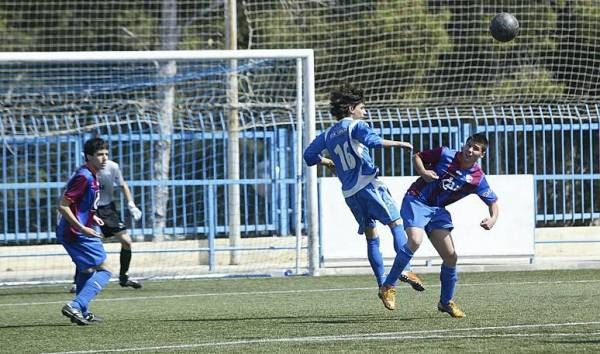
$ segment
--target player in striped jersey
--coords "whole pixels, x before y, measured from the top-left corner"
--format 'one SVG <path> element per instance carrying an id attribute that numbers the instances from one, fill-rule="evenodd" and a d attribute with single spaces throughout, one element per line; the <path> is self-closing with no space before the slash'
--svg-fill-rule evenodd
<path id="1" fill-rule="evenodd" d="M 476 194 L 488 207 L 490 216 L 479 223 L 484 230 L 490 230 L 496 223 L 499 212 L 497 197 L 490 187 L 480 166 L 477 162 L 485 154 L 488 144 L 486 136 L 479 133 L 468 138 L 461 151 L 455 151 L 444 146 L 415 154 L 413 158 L 416 172 L 421 176 L 410 187 L 403 200 L 401 214 L 408 237 L 406 245 L 398 252 L 390 275 L 410 262 L 413 255 L 422 243 L 423 237 L 426 234 L 443 260 L 440 273 L 441 291 L 438 310 L 447 313 L 456 318 L 461 318 L 466 315 L 453 300 L 458 277 L 456 268 L 457 256 L 451 234 L 453 227 L 451 215 L 445 207 L 471 194 Z M 382 287 L 383 299 L 391 299 L 395 293 L 393 290 L 395 279 L 388 276 Z"/>
<path id="2" fill-rule="evenodd" d="M 108 159 L 108 144 L 100 138 L 94 138 L 85 142 L 84 149 L 86 164 L 78 168 L 74 175 L 69 180 L 59 203 L 58 210 L 62 216 L 56 230 L 57 241 L 62 244 L 76 266 L 78 291 L 74 299 L 62 307 L 62 313 L 73 322 L 79 325 L 87 325 L 100 320 L 99 316 L 94 316 L 88 309 L 89 304 L 95 297 L 108 283 L 112 275 L 105 263 L 106 255 L 100 233 L 96 229 L 96 225 L 103 225 L 103 221 L 95 215 L 99 197 L 99 187 L 96 174 L 100 169 L 104 167 Z"/>

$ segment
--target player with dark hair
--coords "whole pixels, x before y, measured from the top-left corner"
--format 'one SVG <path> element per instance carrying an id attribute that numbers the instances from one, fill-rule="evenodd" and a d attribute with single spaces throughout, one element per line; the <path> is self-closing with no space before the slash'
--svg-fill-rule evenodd
<path id="1" fill-rule="evenodd" d="M 401 214 L 408 239 L 406 245 L 398 252 L 391 270 L 382 287 L 382 301 L 395 303 L 395 292 L 394 285 L 397 275 L 410 261 L 426 234 L 443 261 L 440 270 L 441 292 L 438 310 L 460 319 L 466 315 L 453 300 L 458 277 L 456 267 L 458 257 L 456 253 L 451 233 L 453 227 L 451 215 L 445 207 L 471 194 L 476 194 L 488 207 L 490 216 L 479 223 L 484 230 L 491 230 L 496 222 L 499 212 L 497 197 L 490 187 L 480 166 L 477 161 L 484 156 L 488 145 L 487 138 L 482 134 L 475 134 L 468 138 L 461 151 L 457 151 L 444 147 L 420 152 L 413 156 L 415 170 L 421 176 L 409 188 L 403 200 Z"/>
<path id="2" fill-rule="evenodd" d="M 101 218 L 105 224 L 101 226 L 102 233 L 105 238 L 113 236 L 121 242 L 119 281 L 120 286 L 138 289 L 142 288 L 142 284 L 136 281 L 129 279 L 128 272 L 132 256 L 132 241 L 124 222 L 121 219 L 115 205 L 113 199 L 114 185 L 120 186 L 123 193 L 128 203 L 128 207 L 130 214 L 135 221 L 139 220 L 143 214 L 136 206 L 128 185 L 123 178 L 122 173 L 118 164 L 112 160 L 108 160 L 105 165 L 97 174 L 97 178 L 100 188 L 100 195 L 98 205 L 97 216 Z M 76 292 L 77 287 L 75 282 L 69 291 Z"/>
<path id="3" fill-rule="evenodd" d="M 412 145 L 405 142 L 384 139 L 377 135 L 362 118 L 366 114 L 362 90 L 348 86 L 344 86 L 331 93 L 331 112 L 338 122 L 314 139 L 304 152 L 304 159 L 308 166 L 320 164 L 331 170 L 341 181 L 344 198 L 359 225 L 358 233 L 366 236 L 368 258 L 379 287 L 383 284 L 385 271 L 376 224 L 376 220 L 389 226 L 393 235 L 394 247 L 397 252 L 406 243 L 406 235 L 401 225 L 399 211 L 386 186 L 376 178 L 380 172 L 372 160 L 367 148 L 400 147 L 411 151 Z M 416 274 L 408 271 L 401 274 L 396 274 L 396 278 L 408 283 L 416 290 L 424 290 L 423 282 Z M 320 155 L 325 150 L 329 153 L 329 158 Z"/>
<path id="4" fill-rule="evenodd" d="M 67 183 L 66 189 L 59 202 L 58 210 L 62 216 L 58 224 L 56 231 L 57 240 L 62 244 L 76 266 L 77 274 L 76 280 L 77 288 L 77 293 L 74 299 L 62 307 L 62 314 L 78 325 L 86 325 L 101 321 L 99 317 L 89 312 L 89 304 L 95 297 L 108 283 L 112 275 L 105 264 L 106 254 L 101 240 L 101 236 L 95 228 L 95 224 L 102 226 L 104 222 L 95 215 L 99 196 L 99 186 L 97 181 L 96 174 L 108 162 L 108 144 L 100 138 L 94 138 L 85 142 L 84 151 L 86 164 L 78 168 Z"/>

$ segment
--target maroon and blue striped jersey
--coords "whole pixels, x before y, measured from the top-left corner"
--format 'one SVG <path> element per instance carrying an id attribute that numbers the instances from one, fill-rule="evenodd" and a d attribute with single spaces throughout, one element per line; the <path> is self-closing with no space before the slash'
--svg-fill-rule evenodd
<path id="1" fill-rule="evenodd" d="M 473 193 L 477 194 L 482 201 L 488 205 L 494 203 L 498 198 L 489 185 L 479 164 L 476 163 L 468 169 L 460 169 L 459 157 L 460 152 L 444 147 L 440 147 L 435 149 L 423 151 L 418 154 L 422 161 L 426 169 L 435 171 L 440 178 L 431 182 L 427 182 L 421 177 L 410 186 L 408 193 L 416 197 L 423 202 L 430 206 L 443 207 L 453 203 Z"/>
<path id="2" fill-rule="evenodd" d="M 97 208 L 99 196 L 99 186 L 95 175 L 86 165 L 82 165 L 74 174 L 67 183 L 66 189 L 64 193 L 64 197 L 72 202 L 70 208 L 72 212 L 82 225 L 89 227 L 93 227 L 94 223 L 93 216 Z M 82 234 L 72 227 L 64 217 L 61 217 L 57 229 L 57 237 L 62 237 L 66 240 L 74 240 L 77 234 Z"/>

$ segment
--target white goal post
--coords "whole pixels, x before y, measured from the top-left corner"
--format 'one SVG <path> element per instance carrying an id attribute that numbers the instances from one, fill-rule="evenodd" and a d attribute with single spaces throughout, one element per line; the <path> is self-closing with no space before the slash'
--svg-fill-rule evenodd
<path id="1" fill-rule="evenodd" d="M 225 62 L 231 68 L 231 74 L 236 75 L 237 61 L 252 60 L 286 59 L 296 62 L 296 84 L 295 101 L 290 100 L 289 104 L 295 112 L 296 122 L 295 141 L 301 145 L 296 147 L 295 166 L 297 172 L 295 178 L 295 207 L 297 211 L 295 224 L 297 252 L 300 252 L 300 241 L 303 229 L 307 235 L 308 275 L 319 275 L 319 249 L 317 179 L 317 172 L 315 168 L 309 168 L 303 163 L 302 154 L 304 148 L 315 136 L 315 92 L 314 53 L 312 49 L 282 49 L 280 50 L 198 50 L 164 51 L 58 52 L 0 52 L 0 63 L 36 64 L 45 63 L 52 65 L 61 63 L 80 64 L 110 62 L 117 63 L 142 62 L 166 65 L 159 72 L 166 77 L 175 75 L 176 68 L 170 68 L 168 63 L 198 62 L 219 60 Z M 175 98 L 173 92 L 166 88 L 157 94 L 168 104 L 174 105 Z M 230 220 L 229 230 L 237 230 L 237 234 L 229 235 L 231 239 L 240 238 L 239 216 L 237 220 Z M 163 183 L 166 188 L 169 171 L 165 171 L 166 176 L 158 176 L 154 182 L 160 184 L 163 178 Z M 163 124 L 159 121 L 163 133 L 173 132 L 168 127 L 169 123 Z M 228 175 L 229 185 L 236 185 L 235 180 L 240 176 Z M 228 162 L 235 165 L 240 163 L 240 154 L 228 156 L 238 159 Z M 237 109 L 238 102 L 227 102 L 234 106 L 223 109 Z M 306 211 L 301 213 L 304 197 L 306 196 Z M 236 205 L 229 205 L 229 209 L 240 209 L 240 204 Z M 297 257 L 296 264 L 297 273 L 301 266 Z M 166 120 L 174 117 L 166 114 Z M 304 224 L 301 218 L 305 215 Z M 232 254 L 236 251 L 231 247 Z"/>

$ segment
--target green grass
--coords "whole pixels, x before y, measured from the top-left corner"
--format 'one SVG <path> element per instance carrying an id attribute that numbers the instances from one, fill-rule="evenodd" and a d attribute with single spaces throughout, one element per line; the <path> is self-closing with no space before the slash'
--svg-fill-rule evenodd
<path id="1" fill-rule="evenodd" d="M 428 288 L 424 293 L 417 293 L 404 284 L 398 290 L 397 311 L 386 311 L 377 297 L 373 279 L 368 276 L 310 277 L 257 279 L 223 279 L 145 282 L 143 290 L 122 289 L 112 282 L 93 303 L 92 310 L 105 318 L 105 323 L 93 326 L 75 326 L 60 314 L 60 308 L 70 297 L 64 286 L 12 287 L 0 288 L 0 352 L 12 353 L 31 352 L 109 351 L 130 352 L 136 350 L 147 352 L 318 352 L 327 353 L 350 352 L 458 352 L 514 353 L 519 352 L 600 352 L 600 273 L 596 270 L 477 273 L 462 273 L 457 290 L 457 301 L 468 316 L 460 321 L 438 312 L 436 306 L 439 294 L 438 274 L 424 275 Z"/>

